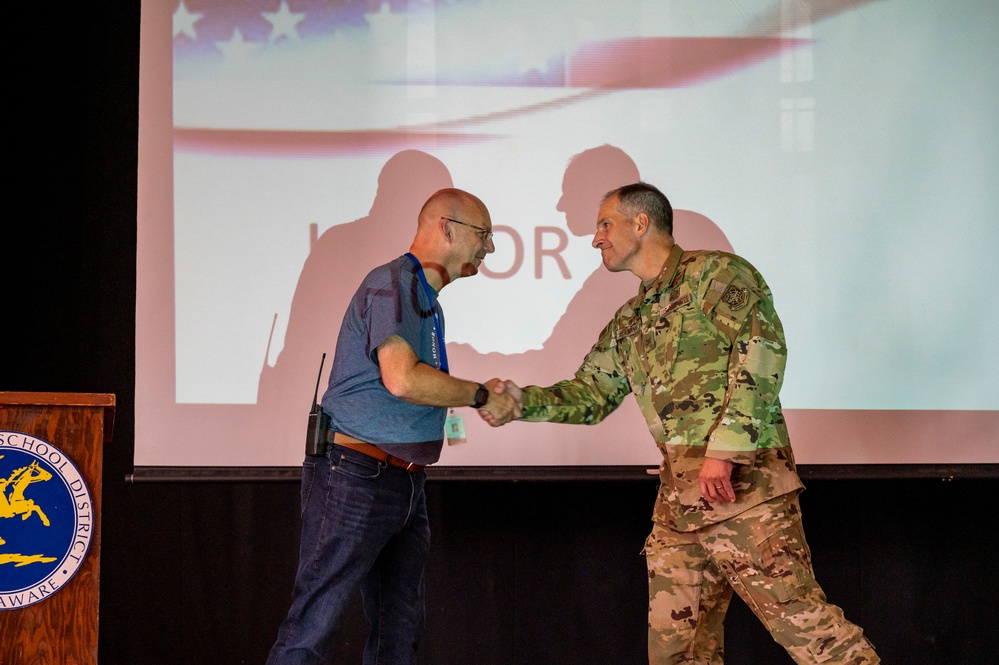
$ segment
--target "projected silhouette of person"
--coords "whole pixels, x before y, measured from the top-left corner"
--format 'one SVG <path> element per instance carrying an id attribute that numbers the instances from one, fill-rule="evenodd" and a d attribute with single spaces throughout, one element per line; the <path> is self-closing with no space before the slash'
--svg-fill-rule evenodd
<path id="1" fill-rule="evenodd" d="M 325 388 L 338 333 L 344 313 L 357 286 L 372 266 L 386 263 L 400 254 L 396 240 L 412 235 L 422 205 L 436 191 L 453 186 L 450 172 L 440 160 L 422 151 L 404 150 L 391 157 L 380 171 L 376 195 L 367 217 L 328 228 L 315 242 L 305 262 L 293 296 L 283 347 L 273 366 L 264 363 L 258 383 L 257 403 L 260 419 L 258 424 L 279 437 L 300 432 L 304 441 L 307 416 L 315 388 L 322 354 L 327 354 L 320 386 L 320 395 Z"/>
<path id="2" fill-rule="evenodd" d="M 451 367 L 457 370 L 480 369 L 484 364 L 505 376 L 530 378 L 531 382 L 543 385 L 563 378 L 564 367 L 577 365 L 589 350 L 593 340 L 621 304 L 638 293 L 634 282 L 627 273 L 613 273 L 599 265 L 578 290 L 541 348 L 515 354 L 481 353 L 467 343 L 448 343 L 447 351 Z M 562 194 L 555 208 L 564 214 L 569 231 L 577 237 L 592 236 L 595 232 L 596 218 L 602 197 L 611 189 L 641 180 L 638 167 L 630 156 L 618 147 L 606 144 L 579 152 L 571 158 L 563 176 Z M 674 234 L 678 245 L 686 249 L 712 249 L 732 252 L 732 247 L 721 229 L 706 216 L 687 210 L 674 210 Z"/>

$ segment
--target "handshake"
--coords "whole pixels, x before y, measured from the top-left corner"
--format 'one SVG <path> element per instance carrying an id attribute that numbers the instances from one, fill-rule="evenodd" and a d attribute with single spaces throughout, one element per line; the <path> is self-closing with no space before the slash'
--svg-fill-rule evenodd
<path id="1" fill-rule="evenodd" d="M 478 410 L 480 417 L 492 427 L 498 427 L 521 417 L 522 413 L 523 395 L 522 389 L 511 381 L 494 378 L 484 384 L 490 393 L 487 403 Z"/>

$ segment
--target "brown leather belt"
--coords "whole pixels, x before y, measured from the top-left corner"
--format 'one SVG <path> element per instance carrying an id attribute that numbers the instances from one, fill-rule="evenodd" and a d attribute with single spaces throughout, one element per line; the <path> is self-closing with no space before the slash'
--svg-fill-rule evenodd
<path id="1" fill-rule="evenodd" d="M 350 449 L 388 464 L 405 470 L 411 473 L 417 473 L 423 470 L 424 466 L 407 461 L 390 454 L 370 443 L 364 442 L 345 434 L 336 431 L 333 436 L 333 443 L 342 447 Z"/>

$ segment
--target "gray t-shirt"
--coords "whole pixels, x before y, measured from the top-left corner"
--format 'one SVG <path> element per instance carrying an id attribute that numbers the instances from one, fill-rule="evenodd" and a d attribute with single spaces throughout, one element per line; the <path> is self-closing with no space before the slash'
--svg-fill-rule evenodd
<path id="1" fill-rule="evenodd" d="M 337 342 L 328 388 L 322 397 L 322 407 L 330 416 L 332 429 L 371 443 L 405 460 L 424 465 L 436 462 L 441 452 L 446 409 L 412 404 L 393 396 L 382 383 L 377 358 L 377 347 L 393 334 L 407 342 L 422 362 L 440 369 L 444 339 L 437 339 L 434 321 L 435 312 L 443 333 L 444 318 L 434 290 L 421 284 L 413 261 L 404 255 L 369 272 L 355 294 L 344 316 Z"/>

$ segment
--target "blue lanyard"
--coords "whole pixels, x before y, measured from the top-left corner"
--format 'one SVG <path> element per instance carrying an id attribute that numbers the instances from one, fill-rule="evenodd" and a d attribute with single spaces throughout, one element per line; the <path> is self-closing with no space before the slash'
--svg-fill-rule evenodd
<path id="1" fill-rule="evenodd" d="M 432 308 L 432 315 L 436 336 L 436 347 L 439 351 L 441 372 L 449 373 L 448 364 L 442 326 L 439 314 L 439 308 L 433 297 L 433 292 L 427 281 L 421 264 L 417 258 L 411 253 L 406 252 L 405 256 L 411 260 L 416 268 L 417 275 L 429 302 Z"/>

